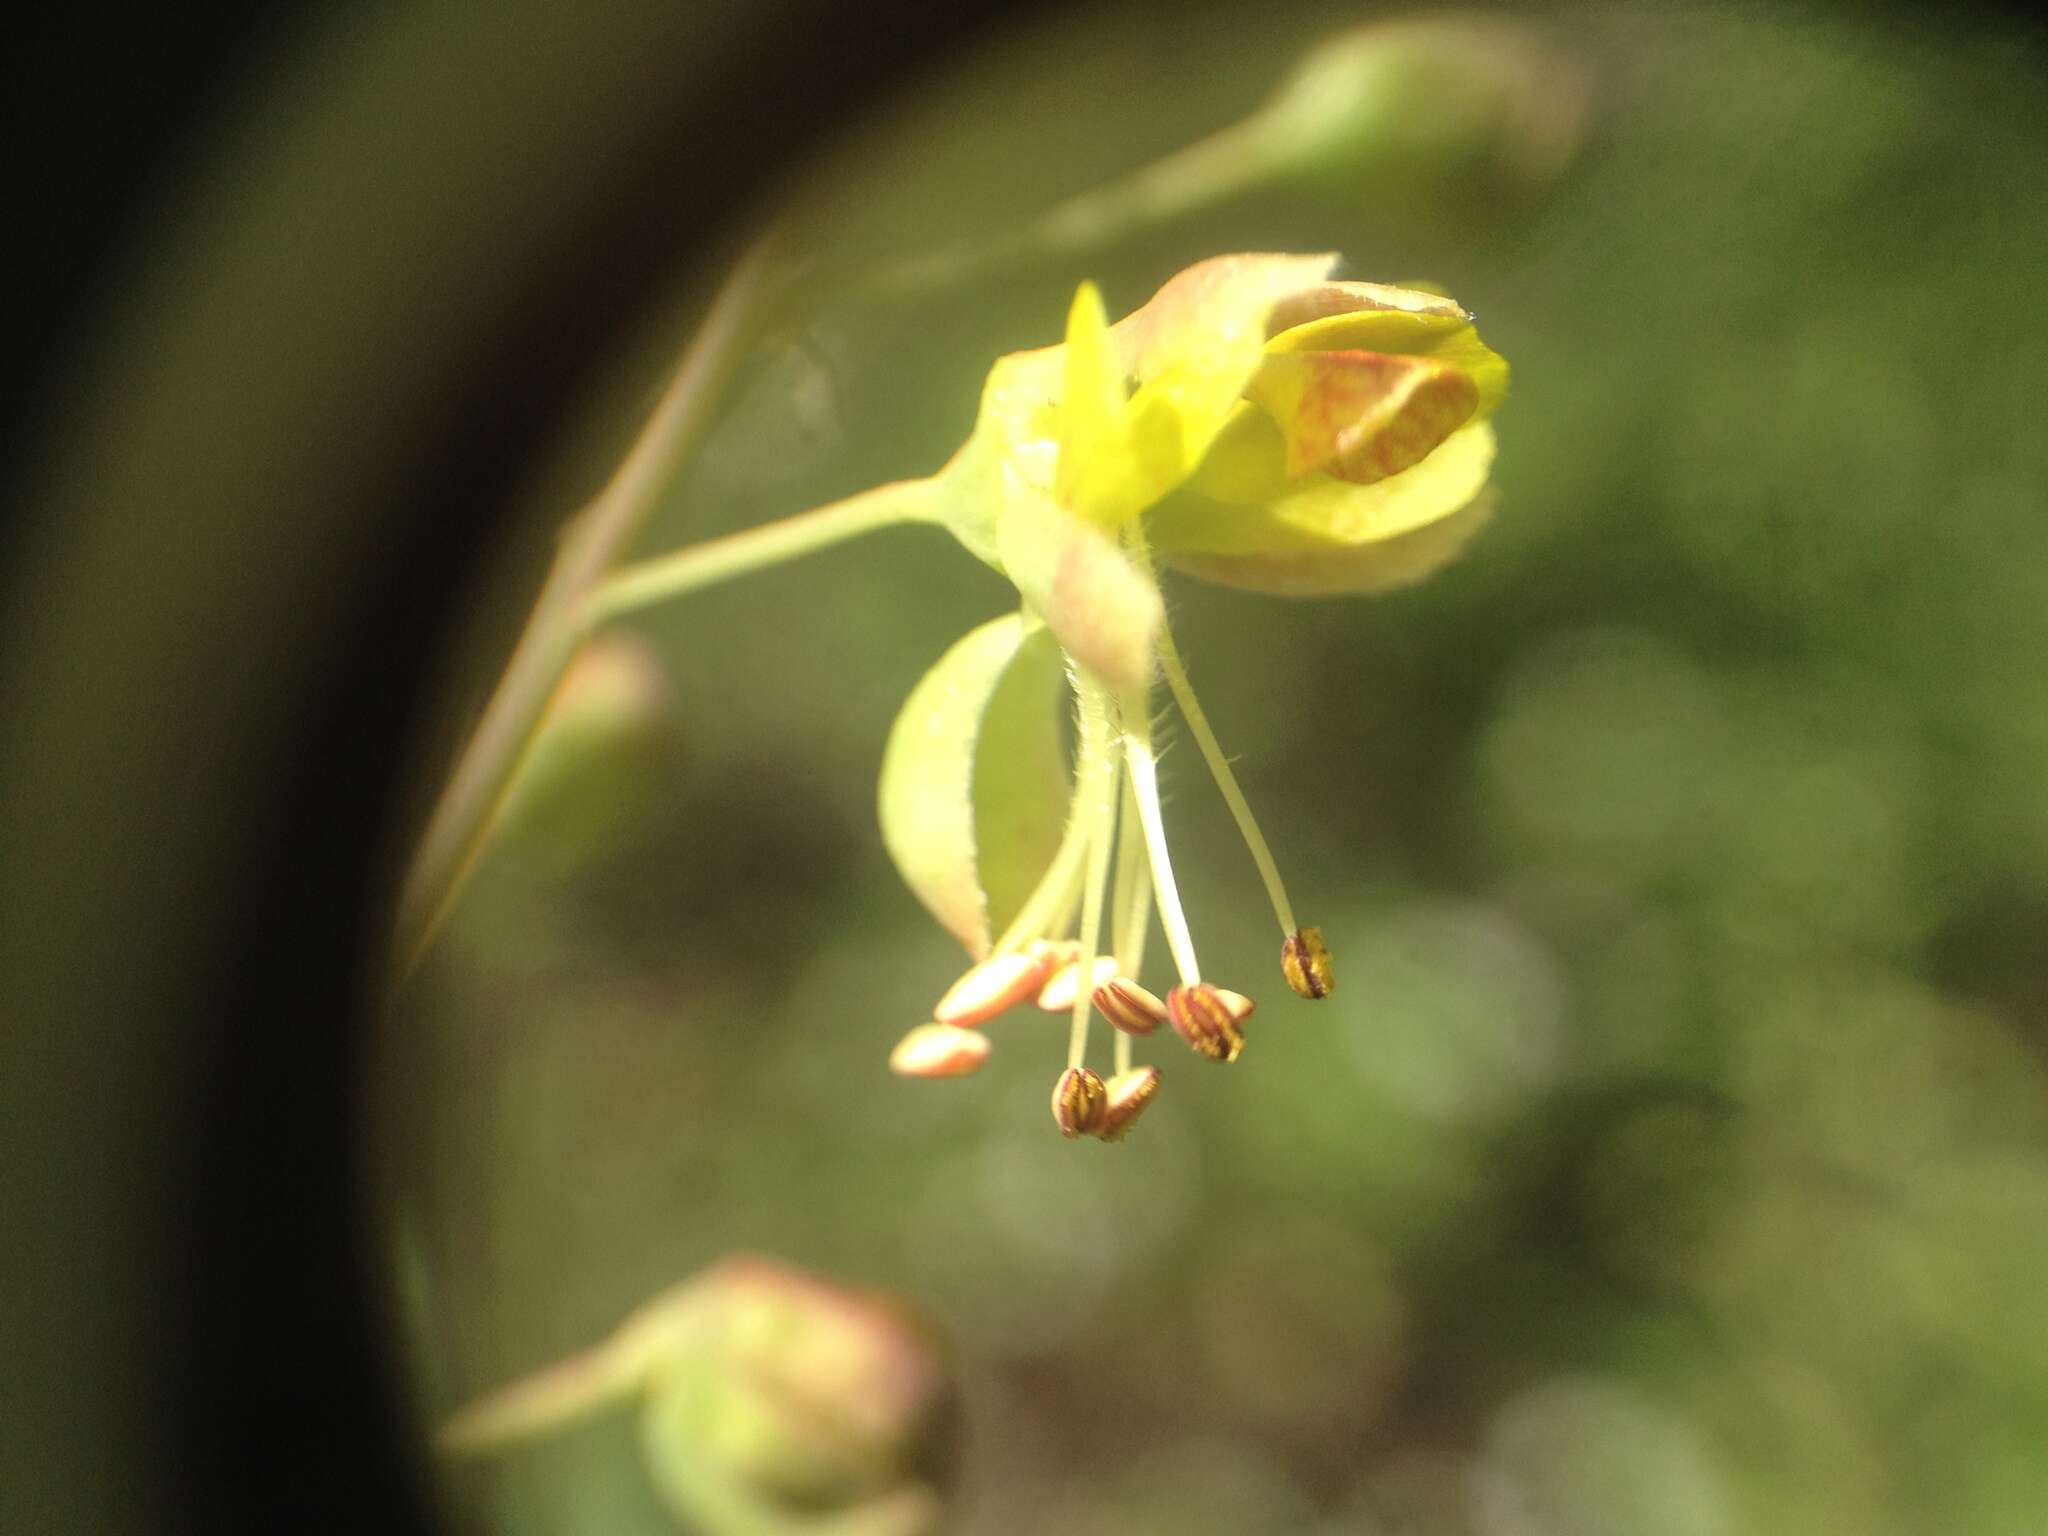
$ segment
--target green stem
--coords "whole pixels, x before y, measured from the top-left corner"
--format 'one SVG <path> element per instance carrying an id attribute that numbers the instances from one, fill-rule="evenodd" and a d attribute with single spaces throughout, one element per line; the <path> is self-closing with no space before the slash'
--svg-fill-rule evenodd
<path id="1" fill-rule="evenodd" d="M 769 252 L 759 245 L 740 262 L 714 298 L 647 423 L 600 494 L 571 521 L 524 630 L 422 833 L 400 893 L 396 937 L 401 980 L 416 969 L 470 872 L 518 768 L 530 747 L 548 701 L 584 635 L 584 600 L 634 536 L 700 437 L 737 357 L 764 288 Z"/>
<path id="2" fill-rule="evenodd" d="M 874 530 L 906 522 L 931 520 L 936 483 L 927 478 L 888 483 L 809 511 L 633 564 L 613 574 L 590 593 L 584 608 L 584 623 L 591 628 L 626 614 L 779 563 L 785 562 Z"/>

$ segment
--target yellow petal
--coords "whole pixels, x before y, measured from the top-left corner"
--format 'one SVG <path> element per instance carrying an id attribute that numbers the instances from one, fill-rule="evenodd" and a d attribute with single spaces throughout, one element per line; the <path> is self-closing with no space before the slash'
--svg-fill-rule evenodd
<path id="1" fill-rule="evenodd" d="M 1312 597 L 1370 593 L 1407 585 L 1427 577 L 1455 558 L 1490 519 L 1498 496 L 1489 486 L 1465 507 L 1434 522 L 1393 537 L 1344 549 L 1272 554 L 1214 555 L 1182 554 L 1169 557 L 1171 565 L 1189 576 L 1232 587 L 1277 596 Z"/>
<path id="2" fill-rule="evenodd" d="M 1055 492 L 1063 506 L 1102 527 L 1116 528 L 1137 514 L 1151 498 L 1133 465 L 1122 363 L 1111 337 L 1100 292 L 1092 282 L 1083 282 L 1071 306 L 1064 345 Z"/>
<path id="3" fill-rule="evenodd" d="M 1437 359 L 1353 351 L 1277 355 L 1265 360 L 1248 394 L 1281 424 L 1286 436 L 1286 473 L 1291 480 L 1318 470 L 1364 486 L 1403 472 L 1424 458 L 1472 416 L 1479 396 L 1471 376 Z"/>
<path id="4" fill-rule="evenodd" d="M 1255 254 L 1219 257 L 1188 267 L 1171 279 L 1145 304 L 1112 330 L 1128 373 L 1140 383 L 1128 407 L 1141 508 L 1180 483 L 1205 457 L 1261 363 L 1266 347 L 1269 314 L 1290 292 L 1319 285 L 1336 259 L 1333 255 L 1297 256 Z"/>
<path id="5" fill-rule="evenodd" d="M 1493 430 L 1482 422 L 1461 427 L 1425 458 L 1400 474 L 1363 486 L 1320 474 L 1308 475 L 1267 502 L 1237 505 L 1214 497 L 1207 476 L 1194 488 L 1169 498 L 1148 515 L 1147 530 L 1154 546 L 1167 556 L 1196 555 L 1292 556 L 1334 553 L 1403 535 L 1460 511 L 1471 503 L 1486 483 L 1494 452 Z M 1260 434 L 1265 433 L 1266 451 L 1276 461 L 1281 453 L 1279 430 L 1256 411 L 1242 427 L 1233 421 L 1232 437 L 1245 443 L 1247 462 L 1258 458 Z"/>
<path id="6" fill-rule="evenodd" d="M 1364 283 L 1328 284 L 1291 300 L 1274 318 L 1296 322 L 1275 333 L 1267 350 L 1281 354 L 1355 350 L 1430 358 L 1469 374 L 1478 392 L 1474 415 L 1482 420 L 1500 404 L 1508 384 L 1508 364 L 1481 341 L 1469 315 L 1453 302 L 1413 290 L 1391 289 Z M 1335 307 L 1347 300 L 1360 306 L 1346 311 Z"/>

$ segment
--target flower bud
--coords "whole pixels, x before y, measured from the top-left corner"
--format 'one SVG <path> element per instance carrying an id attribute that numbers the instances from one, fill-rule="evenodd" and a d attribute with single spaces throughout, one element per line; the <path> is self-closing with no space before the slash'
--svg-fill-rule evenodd
<path id="1" fill-rule="evenodd" d="M 1251 1001 L 1239 994 L 1229 993 L 1203 982 L 1190 986 L 1178 986 L 1170 990 L 1167 999 L 1169 1017 L 1175 1030 L 1192 1049 L 1209 1060 L 1228 1063 L 1236 1061 L 1244 1042 L 1240 1021 L 1251 1012 Z"/>
<path id="2" fill-rule="evenodd" d="M 1095 1132 L 1102 1123 L 1108 1104 L 1106 1087 L 1096 1073 L 1085 1067 L 1067 1069 L 1057 1081 L 1051 1098 L 1053 1116 L 1063 1135 L 1070 1138 Z"/>
<path id="3" fill-rule="evenodd" d="M 653 1489 L 679 1527 L 708 1533 L 823 1528 L 930 1536 L 944 1521 L 938 1488 L 952 1431 L 945 1360 L 919 1324 L 895 1305 L 766 1260 L 734 1259 L 711 1271 L 702 1282 L 700 1336 L 696 1349 L 653 1377 L 641 1421 L 641 1447 Z"/>
<path id="4" fill-rule="evenodd" d="M 1061 1013 L 1072 1011 L 1081 986 L 1081 968 L 1077 959 L 1058 967 L 1037 996 L 1037 1006 L 1047 1011 Z M 1110 956 L 1098 956 L 1093 963 L 1091 992 L 1116 978 L 1116 961 Z"/>
<path id="5" fill-rule="evenodd" d="M 1127 977 L 1116 976 L 1094 989 L 1093 1004 L 1113 1026 L 1129 1034 L 1143 1036 L 1153 1033 L 1168 1017 L 1167 1007 L 1160 999 Z"/>
<path id="6" fill-rule="evenodd" d="M 1290 988 L 1300 997 L 1312 1000 L 1328 996 L 1334 986 L 1330 955 L 1318 927 L 1301 927 L 1284 941 L 1281 959 L 1283 974 Z"/>
<path id="7" fill-rule="evenodd" d="M 991 1041 L 979 1031 L 950 1024 L 932 1023 L 915 1027 L 902 1038 L 891 1053 L 889 1064 L 892 1071 L 905 1077 L 936 1078 L 964 1076 L 979 1070 L 991 1053 Z"/>
<path id="8" fill-rule="evenodd" d="M 1047 954 L 1012 951 L 993 955 L 972 967 L 951 986 L 934 1008 L 934 1020 L 943 1025 L 979 1025 L 1032 996 L 1043 984 L 1051 962 Z"/>
<path id="9" fill-rule="evenodd" d="M 1158 1092 L 1162 1076 L 1157 1068 L 1145 1067 L 1119 1074 L 1106 1084 L 1107 1102 L 1101 1121 L 1093 1133 L 1106 1142 L 1120 1141 L 1128 1134 L 1131 1126 Z"/>

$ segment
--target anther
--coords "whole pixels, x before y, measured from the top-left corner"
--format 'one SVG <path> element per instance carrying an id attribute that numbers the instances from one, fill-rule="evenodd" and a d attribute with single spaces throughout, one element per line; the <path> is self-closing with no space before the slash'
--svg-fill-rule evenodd
<path id="1" fill-rule="evenodd" d="M 1053 1116 L 1063 1135 L 1070 1139 L 1097 1131 L 1103 1122 L 1108 1105 L 1107 1091 L 1101 1078 L 1092 1070 L 1084 1067 L 1073 1067 L 1063 1072 L 1054 1087 L 1051 1102 Z"/>
<path id="2" fill-rule="evenodd" d="M 1094 989 L 1093 1000 L 1096 1009 L 1116 1028 L 1130 1035 L 1144 1036 L 1152 1033 L 1168 1019 L 1168 1009 L 1163 1001 L 1127 977 L 1114 976 Z"/>
<path id="3" fill-rule="evenodd" d="M 1244 1043 L 1241 1021 L 1251 1010 L 1250 1000 L 1205 983 L 1171 988 L 1166 1001 L 1170 1020 L 1175 1030 L 1194 1051 L 1212 1061 L 1235 1062 Z"/>
<path id="4" fill-rule="evenodd" d="M 934 1019 L 941 1024 L 978 1025 L 1034 995 L 1043 986 L 1052 958 L 1044 953 L 1012 951 L 993 955 L 972 967 L 951 986 L 934 1009 Z"/>
<path id="5" fill-rule="evenodd" d="M 1049 1012 L 1064 1013 L 1074 1008 L 1082 982 L 1081 967 L 1078 960 L 1072 960 L 1053 972 L 1037 995 L 1037 1006 Z M 1116 977 L 1116 961 L 1112 956 L 1097 956 L 1092 967 L 1092 992 Z"/>
<path id="6" fill-rule="evenodd" d="M 915 1027 L 902 1038 L 891 1053 L 889 1064 L 892 1071 L 906 1077 L 939 1078 L 968 1075 L 981 1067 L 991 1053 L 991 1041 L 979 1031 L 950 1024 L 932 1023 Z"/>
<path id="7" fill-rule="evenodd" d="M 1290 988 L 1300 997 L 1313 1000 L 1328 996 L 1334 985 L 1330 955 L 1318 927 L 1298 928 L 1284 940 L 1281 959 L 1283 974 Z"/>
<path id="8" fill-rule="evenodd" d="M 1156 1095 L 1160 1085 L 1161 1075 L 1157 1068 L 1145 1067 L 1121 1073 L 1110 1079 L 1106 1087 L 1106 1106 L 1100 1123 L 1092 1133 L 1108 1143 L 1123 1140 L 1136 1119 Z"/>

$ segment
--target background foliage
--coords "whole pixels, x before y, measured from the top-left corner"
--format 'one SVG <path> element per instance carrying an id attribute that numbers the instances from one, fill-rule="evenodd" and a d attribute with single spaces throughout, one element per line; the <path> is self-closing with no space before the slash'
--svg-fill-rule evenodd
<path id="1" fill-rule="evenodd" d="M 2048 1039 L 2048 752 L 2048 437 L 2038 425 L 2048 314 L 2026 289 L 2048 229 L 2048 143 L 2037 40 L 1743 7 L 1528 11 L 1596 71 L 1588 141 L 1554 184 L 1518 191 L 1485 163 L 1247 195 L 1098 253 L 888 294 L 840 276 L 1016 221 L 1245 114 L 1307 45 L 1357 12 L 1316 5 L 1271 14 L 1199 9 L 1170 30 L 1138 10 L 1072 17 L 931 81 L 824 165 L 792 205 L 817 265 L 804 310 L 750 361 L 719 430 L 645 542 L 657 550 L 935 466 L 964 435 L 990 358 L 1053 339 L 1080 276 L 1126 310 L 1187 261 L 1224 249 L 1342 249 L 1351 275 L 1442 281 L 1517 369 L 1500 425 L 1502 514 L 1465 559 L 1422 588 L 1379 600 L 1292 605 L 1179 583 L 1177 631 L 1303 909 L 1336 950 L 1341 990 L 1317 1008 L 1284 997 L 1255 877 L 1191 750 L 1166 760 L 1184 894 L 1214 975 L 1266 999 L 1244 1059 L 1228 1072 L 1160 1053 L 1168 1086 L 1130 1143 L 1068 1145 L 1043 1106 L 1065 1024 L 1004 1022 L 990 1068 L 961 1084 L 896 1081 L 883 1058 L 957 971 L 959 952 L 894 881 L 873 826 L 873 778 L 894 708 L 951 639 L 1007 603 L 1003 583 L 933 531 L 898 531 L 635 621 L 665 675 L 671 721 L 619 775 L 557 792 L 506 829 L 392 1035 L 386 1103 L 397 1245 L 431 1412 L 598 1338 L 640 1299 L 733 1250 L 754 1250 L 918 1299 L 952 1335 L 966 1391 L 963 1531 L 1283 1533 L 2021 1532 L 2048 1520 Z M 616 1416 L 461 1476 L 479 1529 L 666 1529 Z M 535 503 L 563 510 L 629 434 L 669 335 L 647 337 Z"/>

